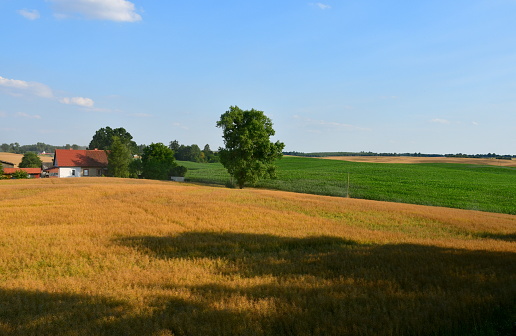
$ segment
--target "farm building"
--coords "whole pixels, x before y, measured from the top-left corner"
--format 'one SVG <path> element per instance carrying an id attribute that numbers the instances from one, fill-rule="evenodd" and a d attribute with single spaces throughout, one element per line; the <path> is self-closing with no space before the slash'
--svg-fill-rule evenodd
<path id="1" fill-rule="evenodd" d="M 14 163 L 1 160 L 0 159 L 0 163 L 3 167 L 4 168 L 14 168 L 15 164 Z"/>
<path id="2" fill-rule="evenodd" d="M 57 149 L 55 152 L 53 162 L 53 167 L 49 168 L 45 170 L 49 177 L 57 177 L 61 178 L 68 177 L 83 177 L 102 176 L 107 174 L 108 159 L 105 150 L 89 150 Z"/>
<path id="3" fill-rule="evenodd" d="M 39 178 L 41 177 L 42 169 L 40 168 L 4 168 L 4 176 L 8 178 L 11 178 L 11 176 L 14 172 L 19 170 L 27 172 L 30 178 Z"/>

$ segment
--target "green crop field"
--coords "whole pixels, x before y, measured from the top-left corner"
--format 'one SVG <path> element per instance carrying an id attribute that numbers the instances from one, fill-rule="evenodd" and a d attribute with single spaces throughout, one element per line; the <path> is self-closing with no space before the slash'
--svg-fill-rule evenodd
<path id="1" fill-rule="evenodd" d="M 278 161 L 278 178 L 274 180 L 264 180 L 258 183 L 256 187 L 304 193 L 345 197 L 348 192 L 348 172 L 349 174 L 349 196 L 355 198 L 436 206 L 512 214 L 516 214 L 516 168 L 467 164 L 432 163 L 424 164 L 394 164 L 354 162 L 294 157 L 285 157 Z M 221 164 L 201 164 L 189 162 L 180 162 L 188 167 L 187 180 L 194 182 L 225 184 L 230 178 Z"/>

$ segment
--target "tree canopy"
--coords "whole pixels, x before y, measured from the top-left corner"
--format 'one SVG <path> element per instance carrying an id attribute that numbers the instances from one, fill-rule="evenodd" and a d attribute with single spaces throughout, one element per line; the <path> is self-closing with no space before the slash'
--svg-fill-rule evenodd
<path id="1" fill-rule="evenodd" d="M 107 151 L 108 161 L 108 172 L 109 176 L 116 177 L 128 178 L 130 174 L 129 171 L 129 166 L 132 159 L 132 155 L 130 150 L 127 144 L 122 142 L 118 136 L 113 136 L 113 141 L 109 151 Z"/>
<path id="2" fill-rule="evenodd" d="M 31 152 L 26 152 L 28 153 L 25 153 L 19 165 L 20 168 L 41 168 L 42 166 L 42 160 L 35 153 Z"/>
<path id="3" fill-rule="evenodd" d="M 165 180 L 170 178 L 173 170 L 177 165 L 174 158 L 174 152 L 168 147 L 162 143 L 151 143 L 151 145 L 145 147 L 141 158 L 142 166 L 142 174 L 144 178 Z"/>
<path id="4" fill-rule="evenodd" d="M 231 106 L 229 110 L 222 114 L 216 126 L 223 130 L 223 137 L 225 148 L 219 148 L 219 153 L 220 161 L 235 180 L 239 188 L 243 188 L 245 184 L 257 182 L 260 178 L 275 178 L 275 170 L 274 161 L 282 157 L 283 143 L 278 141 L 274 143 L 270 141 L 270 137 L 275 135 L 271 119 L 265 116 L 263 112 L 254 109 L 248 110 L 243 110 L 235 106 Z"/>
<path id="5" fill-rule="evenodd" d="M 106 150 L 110 149 L 113 143 L 113 137 L 118 137 L 120 141 L 128 146 L 132 154 L 134 154 L 138 151 L 138 147 L 136 143 L 132 139 L 132 135 L 122 127 L 113 129 L 111 127 L 107 126 L 96 131 L 87 149 L 97 149 Z"/>

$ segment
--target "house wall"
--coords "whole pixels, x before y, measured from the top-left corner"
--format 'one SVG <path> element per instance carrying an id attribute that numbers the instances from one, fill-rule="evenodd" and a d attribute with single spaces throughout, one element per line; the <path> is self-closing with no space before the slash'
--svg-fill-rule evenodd
<path id="1" fill-rule="evenodd" d="M 81 176 L 84 177 L 98 177 L 107 175 L 107 169 L 103 168 L 95 167 L 82 167 L 82 172 Z M 85 175 L 85 170 L 89 171 L 88 172 L 88 175 Z"/>
<path id="2" fill-rule="evenodd" d="M 58 177 L 60 178 L 73 177 L 80 177 L 82 173 L 82 171 L 81 167 L 59 167 L 59 173 Z M 75 171 L 75 175 L 72 174 L 73 171 Z"/>
<path id="3" fill-rule="evenodd" d="M 59 171 L 58 176 L 59 178 L 74 177 L 97 177 L 102 176 L 107 174 L 107 170 L 105 168 L 93 167 L 59 167 Z M 75 170 L 75 175 L 72 175 L 72 170 Z M 84 174 L 87 169 L 87 175 Z"/>

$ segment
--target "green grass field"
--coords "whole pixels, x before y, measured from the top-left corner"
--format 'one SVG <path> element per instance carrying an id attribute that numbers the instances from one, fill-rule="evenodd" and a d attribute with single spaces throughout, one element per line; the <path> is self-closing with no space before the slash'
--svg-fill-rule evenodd
<path id="1" fill-rule="evenodd" d="M 295 157 L 285 157 L 278 161 L 278 178 L 274 180 L 264 180 L 258 183 L 256 187 L 312 194 L 335 196 L 346 196 L 347 190 L 348 172 L 350 178 L 349 195 L 354 198 L 437 206 L 513 214 L 516 214 L 516 169 L 509 167 L 441 163 L 423 164 L 399 164 L 365 163 Z M 193 182 L 224 184 L 229 180 L 229 176 L 221 164 L 201 164 L 189 162 L 180 162 L 189 168 L 186 179 Z"/>

